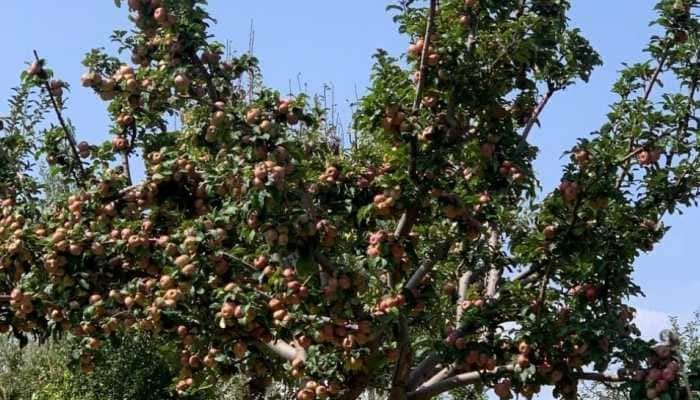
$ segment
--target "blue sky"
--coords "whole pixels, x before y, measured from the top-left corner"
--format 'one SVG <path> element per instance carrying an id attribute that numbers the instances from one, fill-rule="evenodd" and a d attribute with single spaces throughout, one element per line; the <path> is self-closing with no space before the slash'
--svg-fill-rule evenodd
<path id="1" fill-rule="evenodd" d="M 255 53 L 261 59 L 265 83 L 284 92 L 289 91 L 290 79 L 295 89 L 298 75 L 312 93 L 321 92 L 325 83 L 334 84 L 336 100 L 346 123 L 349 115 L 349 102 L 355 99 L 355 89 L 361 95 L 368 83 L 368 74 L 372 64 L 371 56 L 377 48 L 384 48 L 397 55 L 407 47 L 406 41 L 397 34 L 390 17 L 384 10 L 386 1 L 374 0 L 332 1 L 324 0 L 295 1 L 261 0 L 250 2 L 224 0 L 210 0 L 210 8 L 218 23 L 213 29 L 216 39 L 230 42 L 233 50 L 244 51 L 248 46 L 248 36 L 251 20 L 255 27 Z M 125 9 L 115 9 L 111 0 L 89 1 L 44 0 L 26 1 L 14 0 L 3 3 L 3 22 L 0 26 L 0 37 L 4 37 L 2 60 L 0 64 L 0 114 L 7 112 L 6 101 L 33 49 L 37 49 L 59 76 L 74 85 L 68 114 L 78 128 L 80 140 L 96 141 L 105 139 L 107 119 L 103 104 L 90 91 L 79 86 L 79 78 L 84 69 L 80 63 L 84 54 L 93 47 L 110 47 L 109 36 L 113 28 L 128 29 Z M 571 15 L 572 25 L 580 28 L 602 55 L 605 65 L 596 70 L 589 84 L 580 84 L 555 97 L 542 117 L 543 127 L 530 135 L 542 151 L 536 164 L 543 187 L 548 191 L 555 187 L 560 177 L 562 152 L 570 148 L 577 137 L 584 136 L 600 126 L 611 103 L 615 100 L 610 88 L 622 63 L 643 60 L 642 49 L 653 29 L 647 24 L 653 17 L 654 0 L 575 1 Z M 687 210 L 684 216 L 666 219 L 673 228 L 654 252 L 639 259 L 635 276 L 648 296 L 631 302 L 640 309 L 639 323 L 646 335 L 655 335 L 665 324 L 668 315 L 677 315 L 684 321 L 700 303 L 696 294 L 700 291 L 700 276 L 694 270 L 695 248 L 700 242 L 695 230 L 700 221 L 700 210 Z"/>

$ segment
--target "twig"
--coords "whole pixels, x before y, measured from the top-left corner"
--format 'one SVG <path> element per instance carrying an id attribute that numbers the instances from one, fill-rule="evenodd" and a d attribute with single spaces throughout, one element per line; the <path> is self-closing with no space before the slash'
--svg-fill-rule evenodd
<path id="1" fill-rule="evenodd" d="M 667 45 L 661 58 L 658 63 L 657 67 L 653 73 L 651 78 L 645 90 L 643 98 L 644 102 L 648 100 L 668 58 L 671 46 Z M 629 170 L 630 166 L 630 158 L 625 161 L 622 172 L 618 178 L 616 185 L 616 190 L 620 189 Z M 631 135 L 628 147 L 628 153 L 630 153 L 634 150 L 636 138 L 634 135 Z"/>
<path id="2" fill-rule="evenodd" d="M 557 90 L 552 83 L 548 83 L 548 90 L 543 98 L 537 106 L 529 118 L 527 122 L 524 130 L 521 136 L 523 142 L 527 141 L 532 129 L 539 119 L 540 114 L 542 113 L 551 98 Z"/>
<path id="3" fill-rule="evenodd" d="M 427 61 L 429 53 L 430 41 L 432 35 L 435 13 L 437 4 L 437 0 L 431 0 L 429 6 L 423 47 L 420 61 L 418 81 L 416 85 L 416 92 L 412 109 L 413 114 L 420 110 L 422 103 L 421 101 L 425 84 L 425 78 L 427 71 Z M 415 183 L 418 179 L 417 172 L 418 144 L 416 135 L 412 135 L 410 141 L 410 150 L 411 156 L 409 170 L 409 175 Z"/>
<path id="4" fill-rule="evenodd" d="M 50 84 L 45 75 L 42 75 L 44 87 L 48 94 L 53 107 L 60 125 L 64 132 L 71 149 L 72 154 L 77 164 L 80 171 L 80 177 L 76 177 L 76 184 L 80 187 L 84 189 L 86 184 L 79 178 L 83 178 L 86 175 L 79 155 L 77 149 L 77 145 L 73 136 L 69 130 L 56 100 L 52 92 Z M 33 53 L 37 62 L 41 62 L 38 52 L 34 49 Z"/>

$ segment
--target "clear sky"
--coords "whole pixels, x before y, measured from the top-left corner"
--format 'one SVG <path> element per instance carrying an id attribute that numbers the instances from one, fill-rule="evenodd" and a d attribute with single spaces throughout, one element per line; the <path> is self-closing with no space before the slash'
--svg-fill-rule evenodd
<path id="1" fill-rule="evenodd" d="M 385 1 L 375 0 L 330 1 L 326 0 L 289 1 L 269 0 L 245 1 L 210 0 L 210 8 L 218 23 L 213 29 L 216 38 L 223 42 L 230 41 L 233 50 L 247 50 L 251 20 L 255 27 L 255 53 L 261 60 L 266 85 L 288 92 L 291 80 L 295 89 L 298 75 L 311 92 L 321 93 L 324 84 L 334 84 L 337 103 L 346 122 L 350 113 L 348 104 L 355 99 L 355 89 L 361 95 L 368 83 L 368 74 L 372 64 L 371 56 L 378 47 L 397 55 L 406 49 L 407 42 L 398 35 L 389 15 L 384 11 Z M 93 47 L 110 47 L 109 35 L 114 28 L 127 29 L 126 9 L 116 10 L 112 0 L 86 1 L 44 0 L 4 1 L 0 35 L 3 39 L 0 67 L 0 114 L 7 112 L 6 101 L 33 49 L 37 49 L 61 78 L 73 84 L 68 114 L 78 128 L 78 139 L 92 141 L 105 140 L 107 119 L 103 104 L 90 91 L 79 86 L 79 78 L 83 70 L 80 60 Z M 530 135 L 542 151 L 536 164 L 543 187 L 547 192 L 555 187 L 561 175 L 562 152 L 570 148 L 577 138 L 597 129 L 604 120 L 609 106 L 615 99 L 609 90 L 622 63 L 643 60 L 641 51 L 653 29 L 647 24 L 654 16 L 652 9 L 656 0 L 573 0 L 572 25 L 580 28 L 601 54 L 605 65 L 597 69 L 589 84 L 580 84 L 555 97 L 542 117 L 543 127 Z M 700 245 L 700 237 L 695 233 L 700 221 L 700 211 L 694 208 L 680 217 L 666 219 L 673 228 L 654 252 L 639 259 L 635 276 L 648 296 L 631 301 L 641 310 L 638 322 L 646 335 L 655 335 L 666 323 L 668 314 L 686 320 L 700 304 L 700 276 L 696 271 L 695 246 Z"/>

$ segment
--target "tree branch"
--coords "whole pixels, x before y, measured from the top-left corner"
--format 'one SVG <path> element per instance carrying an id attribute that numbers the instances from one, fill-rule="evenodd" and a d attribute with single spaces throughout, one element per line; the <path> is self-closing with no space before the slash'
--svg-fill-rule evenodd
<path id="1" fill-rule="evenodd" d="M 313 257 L 316 262 L 322 267 L 323 271 L 333 276 L 337 271 L 337 266 L 327 257 L 319 252 L 315 252 Z"/>
<path id="2" fill-rule="evenodd" d="M 298 358 L 300 358 L 305 361 L 306 359 L 306 352 L 301 348 L 297 348 L 282 340 L 274 340 L 269 342 L 264 343 L 264 346 L 280 357 L 290 362 Z"/>
<path id="3" fill-rule="evenodd" d="M 514 367 L 510 366 L 501 366 L 492 371 L 477 371 L 460 374 L 443 380 L 431 385 L 422 388 L 408 394 L 407 398 L 410 400 L 422 400 L 429 399 L 445 392 L 461 387 L 481 382 L 485 376 L 502 374 L 512 372 Z"/>
<path id="4" fill-rule="evenodd" d="M 428 378 L 437 372 L 435 370 L 440 361 L 440 354 L 436 351 L 432 351 L 410 372 L 407 385 L 407 390 L 410 391 L 414 390 L 424 382 Z"/>
<path id="5" fill-rule="evenodd" d="M 548 83 L 548 90 L 543 98 L 537 106 L 528 120 L 521 136 L 523 142 L 526 142 L 532 129 L 539 119 L 540 114 L 542 113 L 551 98 L 557 90 L 552 83 Z"/>
<path id="6" fill-rule="evenodd" d="M 653 73 L 651 78 L 645 90 L 643 98 L 644 102 L 648 100 L 652 92 L 655 85 L 658 81 L 660 74 L 663 69 L 668 58 L 671 46 L 667 45 L 661 58 L 658 63 L 657 67 Z M 624 162 L 623 170 L 616 183 L 616 190 L 620 189 L 629 170 L 631 157 Z M 636 139 L 635 135 L 631 135 L 628 147 L 628 153 L 633 152 L 635 145 Z"/>
<path id="7" fill-rule="evenodd" d="M 464 310 L 461 304 L 465 301 L 468 293 L 468 289 L 471 282 L 473 275 L 473 270 L 468 270 L 463 273 L 459 280 L 458 287 L 458 296 L 456 316 L 456 326 L 458 326 L 461 320 Z"/>
<path id="8" fill-rule="evenodd" d="M 609 374 L 594 372 L 582 372 L 578 374 L 577 373 L 576 377 L 581 380 L 585 380 L 601 382 L 627 382 L 628 380 L 620 377 L 617 375 Z"/>
<path id="9" fill-rule="evenodd" d="M 68 141 L 72 154 L 80 172 L 80 176 L 76 178 L 76 184 L 83 189 L 85 188 L 85 183 L 79 178 L 84 178 L 85 172 L 77 148 L 77 144 L 64 119 L 60 108 L 52 92 L 50 84 L 46 76 L 42 74 L 43 85 L 48 94 L 59 123 L 64 132 L 66 140 Z M 41 62 L 38 52 L 34 49 L 33 53 L 37 62 Z"/>
<path id="10" fill-rule="evenodd" d="M 437 246 L 434 250 L 432 255 L 431 253 L 428 257 L 413 274 L 405 286 L 405 289 L 411 291 L 416 289 L 421 280 L 431 271 L 435 264 L 443 260 L 447 257 L 449 250 L 451 246 L 451 242 L 446 241 Z"/>
<path id="11" fill-rule="evenodd" d="M 425 78 L 428 65 L 427 61 L 429 53 L 430 41 L 432 35 L 434 20 L 437 4 L 437 0 L 430 0 L 426 25 L 423 48 L 420 61 L 418 81 L 416 85 L 416 92 L 412 109 L 413 114 L 420 110 L 422 103 L 421 101 L 425 84 Z M 417 169 L 418 145 L 416 135 L 412 135 L 410 142 L 410 150 L 411 156 L 409 168 L 409 174 L 414 182 L 418 182 Z"/>
<path id="12" fill-rule="evenodd" d="M 491 267 L 487 279 L 486 298 L 491 299 L 495 298 L 499 282 L 503 272 L 503 266 L 498 266 L 492 259 Z M 489 251 L 493 259 L 500 251 L 499 233 L 496 226 L 492 223 L 489 227 L 489 231 L 490 235 L 488 243 Z"/>
<path id="13" fill-rule="evenodd" d="M 406 398 L 406 384 L 410 370 L 411 344 L 408 335 L 408 326 L 405 315 L 401 313 L 399 317 L 399 323 L 397 329 L 397 334 L 399 345 L 399 355 L 396 363 L 389 400 L 401 400 Z M 430 0 L 427 17 L 424 41 L 420 62 L 418 82 L 412 110 L 414 114 L 419 110 L 422 104 L 421 100 L 425 82 L 430 44 L 437 5 L 437 0 Z M 410 231 L 418 216 L 418 199 L 402 216 L 395 230 L 395 235 L 397 239 L 407 235 Z M 418 183 L 417 165 L 418 149 L 417 137 L 414 133 L 410 140 L 410 154 L 409 175 L 414 183 Z"/>

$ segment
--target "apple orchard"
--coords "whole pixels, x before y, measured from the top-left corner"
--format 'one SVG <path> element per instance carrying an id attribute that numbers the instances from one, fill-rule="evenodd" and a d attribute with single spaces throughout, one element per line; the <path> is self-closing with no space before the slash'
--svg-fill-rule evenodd
<path id="1" fill-rule="evenodd" d="M 150 334 L 178 346 L 180 375 L 171 388 L 183 398 L 230 375 L 244 375 L 254 396 L 261 397 L 273 383 L 297 399 L 356 399 L 373 389 L 392 399 L 429 399 L 465 386 L 494 390 L 501 399 L 553 390 L 555 397 L 573 399 L 583 381 L 620 383 L 637 399 L 688 399 L 692 393 L 676 336 L 665 333 L 659 342 L 642 340 L 633 322 L 635 310 L 624 303 L 643 292 L 631 279 L 635 258 L 653 248 L 667 230 L 662 217 L 694 204 L 700 194 L 700 147 L 695 92 L 700 77 L 698 0 L 659 0 L 655 35 L 645 50 L 645 62 L 626 64 L 612 90 L 618 96 L 600 130 L 572 143 L 558 188 L 541 197 L 532 164 L 539 150 L 528 141 L 543 109 L 570 85 L 586 80 L 602 60 L 578 30 L 568 27 L 568 0 L 401 0 L 387 7 L 409 46 L 404 56 L 377 51 L 369 87 L 354 109 L 352 142 L 328 136 L 325 111 L 304 93 L 287 97 L 254 82 L 259 73 L 257 60 L 250 53 L 230 59 L 206 31 L 211 21 L 203 0 L 127 0 L 133 30 L 114 32 L 119 58 L 95 49 L 86 55 L 81 83 L 107 106 L 112 121 L 104 143 L 78 142 L 65 105 L 68 87 L 38 54 L 23 75 L 0 135 L 0 333 L 39 340 L 66 335 L 81 343 L 77 363 L 86 373 L 93 370 L 99 347 L 115 335 Z M 136 161 L 145 163 L 145 178 L 133 183 L 131 169 Z M 47 178 L 39 179 L 35 159 L 48 164 Z"/>

